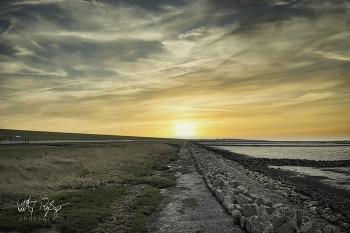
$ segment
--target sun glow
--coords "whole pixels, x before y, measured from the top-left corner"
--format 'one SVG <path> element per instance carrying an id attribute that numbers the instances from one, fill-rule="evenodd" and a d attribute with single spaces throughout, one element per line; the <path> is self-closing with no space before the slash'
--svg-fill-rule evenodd
<path id="1" fill-rule="evenodd" d="M 196 133 L 195 130 L 195 123 L 191 122 L 179 122 L 177 123 L 176 123 L 174 128 L 176 137 L 183 138 L 190 138 L 194 137 Z"/>

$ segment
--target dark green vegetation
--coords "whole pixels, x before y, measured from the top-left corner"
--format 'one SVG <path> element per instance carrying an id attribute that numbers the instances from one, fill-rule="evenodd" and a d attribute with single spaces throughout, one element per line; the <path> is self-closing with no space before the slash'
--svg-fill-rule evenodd
<path id="1" fill-rule="evenodd" d="M 9 140 L 10 138 L 14 141 L 22 141 L 27 140 L 31 141 L 42 140 L 46 141 L 53 140 L 149 140 L 168 140 L 168 139 L 145 137 L 124 136 L 108 135 L 87 134 L 69 133 L 48 132 L 36 131 L 15 130 L 7 129 L 0 129 L 0 140 Z"/>
<path id="2" fill-rule="evenodd" d="M 25 148 L 4 148 L 0 150 L 0 184 L 2 188 L 0 192 L 1 196 L 0 207 L 0 231 L 10 231 L 29 232 L 41 228 L 47 228 L 62 232 L 147 232 L 146 220 L 148 215 L 154 211 L 160 199 L 159 188 L 171 187 L 177 183 L 174 174 L 168 172 L 166 164 L 170 161 L 177 160 L 179 149 L 178 145 L 150 142 L 126 142 L 118 146 L 101 148 L 91 147 L 29 148 L 28 153 L 24 154 Z M 17 208 L 17 199 L 19 204 L 23 203 L 30 195 L 31 201 L 35 201 L 32 216 L 36 218 L 29 221 L 30 213 L 28 208 L 23 212 L 19 212 Z M 45 214 L 42 204 L 48 203 L 43 197 L 48 197 L 53 206 L 57 208 L 62 205 L 61 209 L 57 211 L 57 218 L 53 220 L 55 210 L 50 210 L 46 217 L 47 221 L 38 218 L 43 218 Z M 17 170 L 14 175 L 12 170 Z M 29 205 L 33 208 L 33 202 Z"/>

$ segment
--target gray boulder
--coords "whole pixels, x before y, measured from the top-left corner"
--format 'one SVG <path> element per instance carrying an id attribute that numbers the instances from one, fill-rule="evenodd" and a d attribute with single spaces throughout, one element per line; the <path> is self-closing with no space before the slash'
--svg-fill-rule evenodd
<path id="1" fill-rule="evenodd" d="M 232 213 L 233 209 L 234 210 L 233 206 L 235 205 L 233 204 L 228 204 L 227 209 L 228 212 L 231 213 Z"/>
<path id="2" fill-rule="evenodd" d="M 228 196 L 229 194 L 232 198 L 232 199 L 234 203 L 234 199 L 236 191 L 236 190 L 230 187 L 226 190 Z"/>
<path id="3" fill-rule="evenodd" d="M 246 221 L 246 217 L 242 215 L 240 219 L 240 225 L 243 230 L 245 230 Z"/>
<path id="4" fill-rule="evenodd" d="M 271 222 L 267 221 L 261 221 L 258 219 L 256 219 L 252 224 L 251 229 L 251 233 L 272 233 L 274 232 L 274 228 Z"/>
<path id="5" fill-rule="evenodd" d="M 318 231 L 317 223 L 315 222 L 308 222 L 304 224 L 300 227 L 300 232 L 303 233 L 316 233 L 317 229 Z"/>
<path id="6" fill-rule="evenodd" d="M 226 191 L 230 188 L 231 188 L 228 184 L 228 182 L 224 181 L 222 184 L 222 190 L 225 191 Z"/>
<path id="7" fill-rule="evenodd" d="M 298 230 L 298 229 L 293 221 L 288 221 L 288 222 L 282 225 L 282 226 L 275 230 L 276 233 L 293 233 Z"/>
<path id="8" fill-rule="evenodd" d="M 231 196 L 227 195 L 228 196 L 225 196 L 223 200 L 223 204 L 226 209 L 228 209 L 228 205 L 230 204 L 234 204 L 232 202 Z"/>
<path id="9" fill-rule="evenodd" d="M 253 203 L 252 199 L 249 198 L 244 196 L 245 195 L 240 194 L 237 196 L 236 197 L 237 202 L 242 208 L 244 204 L 249 204 Z"/>
<path id="10" fill-rule="evenodd" d="M 262 197 L 258 194 L 251 194 L 251 197 L 250 198 L 255 202 L 256 199 L 260 197 Z"/>
<path id="11" fill-rule="evenodd" d="M 311 218 L 307 216 L 302 216 L 302 224 L 304 224 L 310 222 L 311 222 Z"/>
<path id="12" fill-rule="evenodd" d="M 287 216 L 282 214 L 277 214 L 279 215 L 272 215 L 272 223 L 275 229 L 278 229 L 279 228 L 287 222 L 289 221 L 293 221 Z"/>
<path id="13" fill-rule="evenodd" d="M 273 217 L 267 213 L 265 212 L 261 212 L 261 216 L 259 217 L 263 220 L 261 221 L 268 221 L 272 222 Z"/>
<path id="14" fill-rule="evenodd" d="M 244 204 L 242 209 L 243 213 L 243 215 L 247 217 L 247 218 L 255 215 L 259 215 L 259 207 L 255 204 Z"/>
<path id="15" fill-rule="evenodd" d="M 236 180 L 231 180 L 228 185 L 233 188 L 235 189 L 240 185 L 238 181 Z"/>
<path id="16" fill-rule="evenodd" d="M 268 213 L 270 216 L 273 212 L 275 210 L 271 207 L 266 206 L 264 205 L 260 205 L 260 211 L 261 213 L 264 212 Z"/>
<path id="17" fill-rule="evenodd" d="M 274 204 L 273 203 L 272 208 L 276 210 L 277 209 L 282 209 L 283 208 L 283 204 L 281 203 L 276 203 L 278 204 Z"/>
<path id="18" fill-rule="evenodd" d="M 217 187 L 215 191 L 215 195 L 220 201 L 220 195 L 221 197 L 222 190 L 218 188 Z"/>
<path id="19" fill-rule="evenodd" d="M 235 189 L 237 190 L 237 194 L 243 194 L 248 191 L 246 188 L 240 185 Z"/>
<path id="20" fill-rule="evenodd" d="M 254 221 L 260 218 L 257 216 L 250 216 L 252 217 L 248 217 L 246 220 L 246 227 L 245 225 L 247 232 L 251 232 L 251 228 L 253 224 Z"/>
<path id="21" fill-rule="evenodd" d="M 259 206 L 263 204 L 264 204 L 264 200 L 263 197 L 259 196 L 254 202 Z"/>
<path id="22" fill-rule="evenodd" d="M 300 210 L 296 210 L 298 211 L 295 211 L 295 214 L 293 219 L 297 226 L 300 227 L 301 227 L 301 226 L 303 222 L 302 220 L 303 216 L 302 212 Z"/>
<path id="23" fill-rule="evenodd" d="M 242 214 L 241 213 L 239 210 L 234 210 L 232 211 L 233 223 L 235 224 L 239 224 L 241 221 Z"/>
<path id="24" fill-rule="evenodd" d="M 331 225 L 327 225 L 323 230 L 323 233 L 340 233 L 340 230 L 337 228 Z"/>
<path id="25" fill-rule="evenodd" d="M 263 198 L 263 203 L 265 206 L 272 207 L 273 205 L 273 204 L 270 198 Z"/>

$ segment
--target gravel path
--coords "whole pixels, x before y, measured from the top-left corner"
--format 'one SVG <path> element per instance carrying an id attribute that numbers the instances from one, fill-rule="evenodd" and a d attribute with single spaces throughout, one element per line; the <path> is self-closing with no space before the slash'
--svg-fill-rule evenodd
<path id="1" fill-rule="evenodd" d="M 162 190 L 163 199 L 162 200 L 157 211 L 149 218 L 148 224 L 149 232 L 189 232 L 193 233 L 216 232 L 228 233 L 235 232 L 242 232 L 240 228 L 232 223 L 232 218 L 220 204 L 208 189 L 201 175 L 197 172 L 195 162 L 188 149 L 182 147 L 181 152 L 181 156 L 179 160 L 171 164 L 172 168 L 172 172 L 175 172 L 177 176 L 177 186 L 169 189 Z"/>

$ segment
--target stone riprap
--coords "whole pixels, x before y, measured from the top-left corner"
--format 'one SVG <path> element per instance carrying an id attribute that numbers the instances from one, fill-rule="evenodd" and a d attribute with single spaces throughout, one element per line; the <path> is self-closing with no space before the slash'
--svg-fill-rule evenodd
<path id="1" fill-rule="evenodd" d="M 253 233 L 293 233 L 297 232 L 304 233 L 316 233 L 341 232 L 340 228 L 331 224 L 312 212 L 312 205 L 314 204 L 310 198 L 295 192 L 292 188 L 285 185 L 281 181 L 276 181 L 269 177 L 259 173 L 250 171 L 237 162 L 224 159 L 218 154 L 204 149 L 192 143 L 187 143 L 187 147 L 191 152 L 195 159 L 198 170 L 202 175 L 207 186 L 220 203 L 225 207 L 228 212 L 232 214 L 233 223 L 240 226 L 243 230 Z M 297 196 L 299 200 L 306 201 L 311 207 L 307 208 L 299 203 L 292 202 L 287 198 L 290 194 Z M 331 213 L 331 210 L 326 209 L 325 212 Z"/>

